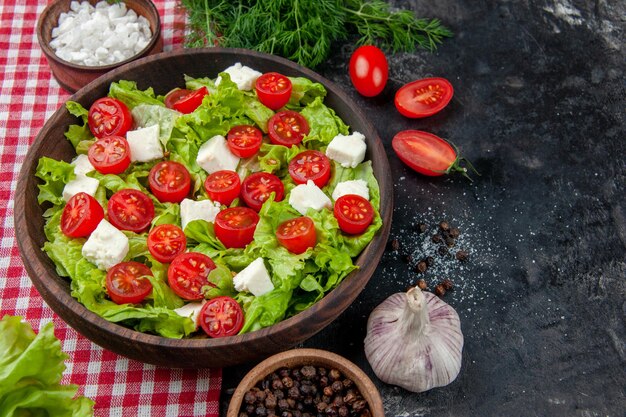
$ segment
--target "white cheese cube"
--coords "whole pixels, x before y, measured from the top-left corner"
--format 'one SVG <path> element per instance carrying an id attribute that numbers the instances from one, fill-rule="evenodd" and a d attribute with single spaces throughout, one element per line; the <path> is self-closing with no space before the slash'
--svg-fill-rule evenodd
<path id="1" fill-rule="evenodd" d="M 161 158 L 164 156 L 163 150 L 159 139 L 160 127 L 156 124 L 150 126 L 127 132 L 126 136 L 130 149 L 131 161 L 146 162 Z"/>
<path id="2" fill-rule="evenodd" d="M 232 153 L 228 147 L 226 139 L 220 135 L 216 135 L 203 144 L 199 149 L 196 161 L 200 167 L 210 174 L 220 170 L 227 170 L 236 171 L 237 166 L 239 163 L 239 158 Z"/>
<path id="3" fill-rule="evenodd" d="M 198 317 L 200 312 L 202 308 L 206 302 L 206 300 L 203 300 L 199 302 L 192 302 L 188 303 L 181 307 L 173 310 L 178 314 L 183 317 L 189 317 L 198 327 Z"/>
<path id="4" fill-rule="evenodd" d="M 301 184 L 297 186 L 291 191 L 289 199 L 289 204 L 295 209 L 303 215 L 305 215 L 308 209 L 311 208 L 318 211 L 325 207 L 331 209 L 332 209 L 332 203 L 328 196 L 318 187 L 314 183 L 314 182 L 310 180 L 305 184 Z"/>
<path id="5" fill-rule="evenodd" d="M 263 259 L 259 257 L 256 259 L 234 277 L 233 282 L 236 290 L 249 292 L 256 296 L 262 295 L 273 290 L 274 286 L 270 278 L 264 263 Z"/>
<path id="6" fill-rule="evenodd" d="M 240 63 L 236 63 L 222 71 L 229 74 L 231 79 L 237 86 L 239 90 L 248 91 L 253 89 L 256 81 L 258 77 L 262 75 L 261 73 L 249 67 L 244 66 Z M 219 75 L 215 82 L 215 86 L 220 85 L 221 79 Z"/>
<path id="7" fill-rule="evenodd" d="M 89 237 L 83 246 L 82 250 L 82 254 L 87 260 L 96 265 L 99 269 L 106 270 L 121 262 L 129 252 L 129 241 L 125 234 L 110 224 L 107 220 L 103 219 Z"/>
<path id="8" fill-rule="evenodd" d="M 369 200 L 369 191 L 367 183 L 363 180 L 359 179 L 357 180 L 351 180 L 338 183 L 334 190 L 332 194 L 332 199 L 336 201 L 339 198 L 344 195 L 352 194 L 354 195 L 358 195 L 368 200 Z"/>
<path id="9" fill-rule="evenodd" d="M 195 220 L 205 220 L 208 222 L 213 222 L 216 216 L 220 211 L 221 207 L 219 203 L 207 199 L 205 200 L 197 201 L 185 198 L 180 204 L 181 226 L 183 230 L 190 221 Z"/>
<path id="10" fill-rule="evenodd" d="M 355 167 L 364 160 L 366 149 L 365 136 L 357 131 L 352 134 L 347 136 L 340 134 L 338 135 L 331 141 L 326 150 L 326 155 L 339 163 L 344 167 Z"/>
<path id="11" fill-rule="evenodd" d="M 77 176 L 80 175 L 84 175 L 95 170 L 94 166 L 90 162 L 88 156 L 84 154 L 80 154 L 73 160 L 71 164 L 74 165 L 74 172 Z"/>
<path id="12" fill-rule="evenodd" d="M 97 179 L 85 176 L 86 175 L 77 175 L 75 178 L 67 183 L 64 188 L 62 194 L 65 201 L 69 201 L 71 197 L 80 192 L 84 192 L 94 197 L 99 185 L 99 181 Z"/>

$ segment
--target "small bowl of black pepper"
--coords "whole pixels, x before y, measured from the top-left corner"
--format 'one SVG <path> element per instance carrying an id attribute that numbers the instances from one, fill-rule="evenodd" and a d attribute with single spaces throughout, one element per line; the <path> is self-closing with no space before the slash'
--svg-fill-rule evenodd
<path id="1" fill-rule="evenodd" d="M 271 356 L 256 366 L 245 376 L 236 389 L 230 402 L 226 417 L 316 417 L 321 416 L 344 417 L 384 417 L 384 409 L 379 392 L 368 376 L 355 364 L 343 357 L 328 351 L 316 349 L 294 349 Z"/>

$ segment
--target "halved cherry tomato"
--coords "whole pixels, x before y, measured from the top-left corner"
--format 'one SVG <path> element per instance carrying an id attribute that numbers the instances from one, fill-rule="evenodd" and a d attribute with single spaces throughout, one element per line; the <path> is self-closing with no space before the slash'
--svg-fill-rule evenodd
<path id="1" fill-rule="evenodd" d="M 358 92 L 362 95 L 368 97 L 376 96 L 382 92 L 386 84 L 388 77 L 388 64 L 384 53 L 378 47 L 371 45 L 367 45 L 357 48 L 352 54 L 349 65 L 349 72 L 352 83 Z"/>
<path id="2" fill-rule="evenodd" d="M 163 161 L 156 164 L 150 171 L 148 180 L 151 191 L 160 202 L 167 202 L 180 203 L 189 193 L 191 185 L 191 178 L 189 173 L 185 166 L 175 161 Z"/>
<path id="3" fill-rule="evenodd" d="M 305 184 L 309 180 L 313 181 L 318 187 L 322 188 L 329 180 L 331 173 L 331 166 L 329 158 L 321 152 L 314 150 L 309 150 L 301 152 L 290 161 L 288 169 L 290 175 L 296 184 Z"/>
<path id="4" fill-rule="evenodd" d="M 213 173 L 208 176 L 205 181 L 205 188 L 210 199 L 218 202 L 224 205 L 230 205 L 234 199 L 238 198 L 241 188 L 241 182 L 238 174 L 234 171 L 225 170 L 221 170 Z"/>
<path id="5" fill-rule="evenodd" d="M 317 241 L 314 223 L 310 217 L 302 216 L 282 222 L 278 227 L 276 231 L 276 236 L 279 243 L 292 253 L 296 254 L 300 254 L 306 251 L 307 249 L 315 246 Z"/>
<path id="6" fill-rule="evenodd" d="M 108 136 L 124 136 L 128 130 L 132 127 L 133 119 L 129 108 L 122 102 L 114 98 L 104 97 L 95 101 L 90 108 L 88 114 L 88 125 L 91 132 L 96 138 L 100 138 Z"/>
<path id="7" fill-rule="evenodd" d="M 340 229 L 347 234 L 360 234 L 364 232 L 372 222 L 374 213 L 373 207 L 369 201 L 359 195 L 351 194 L 339 197 L 336 201 L 334 207 L 334 215 L 338 222 Z"/>
<path id="8" fill-rule="evenodd" d="M 178 111 L 184 114 L 189 114 L 196 110 L 201 104 L 205 96 L 209 94 L 208 89 L 204 86 L 196 90 L 191 91 L 187 94 L 176 98 L 178 99 L 171 104 L 173 109 Z"/>
<path id="9" fill-rule="evenodd" d="M 63 210 L 60 222 L 61 231 L 67 236 L 76 238 L 79 237 L 85 237 L 92 233 L 104 217 L 104 210 L 98 201 L 90 195 L 84 192 L 79 192 L 70 198 Z"/>
<path id="10" fill-rule="evenodd" d="M 177 88 L 172 90 L 166 95 L 164 99 L 164 103 L 167 108 L 174 109 L 173 104 L 182 98 L 188 95 L 193 92 L 193 90 Z"/>
<path id="11" fill-rule="evenodd" d="M 260 217 L 254 210 L 244 207 L 234 207 L 220 211 L 216 216 L 214 222 L 214 229 L 216 237 L 228 248 L 243 248 L 249 244 L 253 239 L 256 226 L 259 221 Z"/>
<path id="12" fill-rule="evenodd" d="M 133 261 L 118 263 L 108 270 L 105 283 L 108 294 L 112 301 L 118 304 L 122 304 L 129 303 L 134 304 L 139 303 L 145 299 L 151 292 L 153 287 L 147 276 L 153 276 L 152 271 L 145 265 L 141 263 Z"/>
<path id="13" fill-rule="evenodd" d="M 185 251 L 187 240 L 183 230 L 179 227 L 173 224 L 162 224 L 153 228 L 148 234 L 147 243 L 149 251 L 156 260 L 162 263 L 170 263 L 176 256 Z"/>
<path id="14" fill-rule="evenodd" d="M 130 146 L 124 137 L 118 136 L 107 136 L 96 140 L 88 149 L 88 158 L 90 162 L 96 170 L 103 174 L 119 174 L 125 171 L 131 163 L 130 154 Z"/>
<path id="15" fill-rule="evenodd" d="M 256 172 L 245 178 L 242 184 L 241 197 L 247 206 L 258 212 L 261 208 L 264 202 L 270 197 L 271 193 L 275 193 L 274 201 L 282 201 L 284 197 L 284 186 L 280 178 L 273 174 L 262 172 Z"/>
<path id="16" fill-rule="evenodd" d="M 235 335 L 240 331 L 243 326 L 244 320 L 244 315 L 241 307 L 233 298 L 226 296 L 220 296 L 207 301 L 202 308 L 199 314 L 198 320 L 202 328 L 210 337 L 215 338 L 230 336 Z"/>
<path id="17" fill-rule="evenodd" d="M 466 175 L 467 170 L 459 165 L 459 162 L 465 159 L 458 156 L 455 149 L 450 143 L 435 135 L 427 132 L 415 130 L 405 130 L 396 134 L 392 140 L 392 147 L 400 159 L 412 169 L 422 174 L 429 176 L 440 176 L 455 171 L 461 172 Z"/>
<path id="18" fill-rule="evenodd" d="M 288 77 L 275 72 L 270 72 L 262 75 L 255 81 L 255 89 L 260 102 L 272 110 L 276 110 L 286 105 L 290 98 L 292 90 L 292 84 Z"/>
<path id="19" fill-rule="evenodd" d="M 187 252 L 178 255 L 170 264 L 168 271 L 168 284 L 177 295 L 186 300 L 199 300 L 203 298 L 202 286 L 215 286 L 207 280 L 209 273 L 217 267 L 210 257 L 198 252 Z"/>
<path id="20" fill-rule="evenodd" d="M 256 127 L 248 125 L 238 125 L 230 129 L 227 135 L 227 144 L 231 152 L 235 155 L 241 158 L 247 158 L 252 156 L 257 153 L 261 146 L 262 142 L 262 132 Z"/>
<path id="21" fill-rule="evenodd" d="M 138 190 L 132 189 L 122 189 L 112 195 L 108 202 L 107 211 L 109 221 L 112 225 L 121 230 L 128 230 L 133 232 L 140 233 L 147 229 L 154 217 L 154 205 L 151 199 L 144 193 Z"/>
<path id="22" fill-rule="evenodd" d="M 288 110 L 276 113 L 268 120 L 268 131 L 271 143 L 290 147 L 299 144 L 306 135 L 310 132 L 310 128 L 306 119 L 298 112 Z"/>
<path id="23" fill-rule="evenodd" d="M 431 116 L 440 111 L 449 103 L 453 95 L 453 88 L 449 81 L 443 78 L 434 77 L 417 80 L 409 83 L 400 88 L 395 95 L 395 105 L 398 111 L 403 115 L 410 118 L 419 118 Z"/>

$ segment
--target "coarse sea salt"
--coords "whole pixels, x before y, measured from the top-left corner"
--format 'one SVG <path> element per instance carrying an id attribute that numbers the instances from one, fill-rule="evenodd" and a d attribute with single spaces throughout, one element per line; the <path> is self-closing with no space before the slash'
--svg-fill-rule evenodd
<path id="1" fill-rule="evenodd" d="M 143 16 L 139 16 L 133 9 L 128 9 L 123 2 L 110 4 L 105 1 L 100 1 L 94 6 L 86 1 L 72 1 L 68 12 L 60 14 L 57 27 L 53 28 L 50 45 L 55 51 L 56 55 L 64 61 L 87 66 L 101 66 L 108 65 L 123 61 L 137 55 L 149 44 L 152 34 L 148 20 Z"/>

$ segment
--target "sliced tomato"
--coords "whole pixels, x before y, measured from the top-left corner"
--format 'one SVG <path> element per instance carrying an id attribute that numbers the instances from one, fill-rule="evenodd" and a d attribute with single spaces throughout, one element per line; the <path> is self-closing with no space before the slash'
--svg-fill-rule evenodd
<path id="1" fill-rule="evenodd" d="M 338 222 L 340 229 L 347 234 L 360 234 L 364 232 L 373 221 L 374 210 L 370 202 L 361 196 L 353 194 L 350 194 L 339 197 L 336 201 L 334 207 L 334 215 Z"/>
<path id="2" fill-rule="evenodd" d="M 303 138 L 310 132 L 310 128 L 306 119 L 298 112 L 288 110 L 279 112 L 273 115 L 268 122 L 268 131 L 271 143 L 289 147 L 301 143 Z"/>
<path id="3" fill-rule="evenodd" d="M 213 173 L 208 176 L 205 181 L 205 188 L 210 199 L 218 202 L 224 205 L 230 205 L 239 195 L 241 188 L 241 182 L 239 176 L 235 171 L 221 170 Z"/>
<path id="4" fill-rule="evenodd" d="M 70 198 L 63 210 L 60 223 L 61 231 L 67 236 L 76 238 L 79 237 L 85 237 L 93 232 L 104 217 L 104 210 L 98 201 L 90 195 L 84 192 L 79 192 Z"/>
<path id="5" fill-rule="evenodd" d="M 395 98 L 395 105 L 397 109 L 402 115 L 412 118 L 419 118 L 431 116 L 440 111 L 448 104 L 453 96 L 453 88 L 450 82 L 443 78 L 435 77 L 417 80 L 409 83 L 400 88 L 396 93 Z"/>
<path id="6" fill-rule="evenodd" d="M 220 296 L 207 301 L 202 308 L 199 314 L 198 320 L 202 329 L 206 332 L 209 337 L 216 338 L 235 335 L 240 331 L 243 326 L 244 320 L 244 313 L 237 301 L 230 297 L 226 296 Z"/>
<path id="7" fill-rule="evenodd" d="M 176 88 L 167 93 L 164 99 L 164 103 L 167 108 L 174 109 L 173 105 L 180 99 L 190 94 L 193 90 L 186 89 Z"/>
<path id="8" fill-rule="evenodd" d="M 349 64 L 349 72 L 352 83 L 358 92 L 362 95 L 368 97 L 376 96 L 382 92 L 386 84 L 388 77 L 388 64 L 384 53 L 378 47 L 371 45 L 365 45 L 356 49 L 352 55 Z"/>
<path id="9" fill-rule="evenodd" d="M 292 253 L 296 254 L 300 254 L 315 246 L 317 241 L 314 223 L 311 218 L 304 216 L 282 222 L 278 227 L 276 231 L 276 236 L 279 243 Z"/>
<path id="10" fill-rule="evenodd" d="M 142 302 L 151 292 L 153 287 L 147 276 L 153 276 L 152 271 L 145 265 L 141 263 L 133 261 L 119 263 L 115 265 L 107 272 L 105 284 L 108 294 L 112 301 L 118 304 L 122 304 L 129 303 L 134 304 Z"/>
<path id="11" fill-rule="evenodd" d="M 204 86 L 196 90 L 190 91 L 188 94 L 180 96 L 177 100 L 172 103 L 172 108 L 184 114 L 189 114 L 196 110 L 201 104 L 205 96 L 209 94 L 208 89 Z"/>
<path id="12" fill-rule="evenodd" d="M 256 172 L 245 178 L 242 184 L 241 197 L 247 206 L 258 212 L 261 208 L 264 202 L 270 197 L 271 193 L 275 193 L 274 201 L 282 201 L 284 197 L 284 186 L 280 178 L 273 174 L 262 172 Z"/>
<path id="13" fill-rule="evenodd" d="M 148 180 L 151 191 L 160 202 L 167 202 L 180 203 L 189 193 L 191 186 L 191 177 L 186 167 L 178 162 L 172 161 L 163 161 L 156 164 L 150 171 Z"/>
<path id="14" fill-rule="evenodd" d="M 156 260 L 162 263 L 169 263 L 178 255 L 186 250 L 187 239 L 182 229 L 174 224 L 162 224 L 153 228 L 148 234 L 147 243 L 149 251 Z"/>
<path id="15" fill-rule="evenodd" d="M 109 221 L 112 225 L 121 230 L 126 230 L 138 233 L 145 231 L 149 226 L 154 217 L 154 205 L 151 199 L 144 193 L 138 190 L 132 189 L 122 189 L 112 195 L 108 202 L 107 211 Z"/>
<path id="16" fill-rule="evenodd" d="M 243 248 L 249 244 L 253 239 L 255 230 L 260 218 L 258 214 L 252 209 L 245 207 L 233 207 L 220 211 L 216 216 L 214 222 L 214 229 L 216 237 L 228 248 Z"/>
<path id="17" fill-rule="evenodd" d="M 128 130 L 132 127 L 133 119 L 130 110 L 124 103 L 117 99 L 109 97 L 104 97 L 95 101 L 90 108 L 88 114 L 88 125 L 91 132 L 96 138 L 100 138 L 108 136 L 124 136 Z"/>
<path id="18" fill-rule="evenodd" d="M 168 270 L 168 284 L 177 295 L 186 300 L 199 300 L 203 298 L 202 288 L 205 286 L 215 286 L 206 279 L 211 271 L 217 267 L 210 257 L 198 252 L 187 252 L 178 255 L 170 264 Z"/>
<path id="19" fill-rule="evenodd" d="M 457 153 L 452 145 L 436 135 L 427 132 L 415 130 L 405 130 L 396 134 L 392 140 L 392 147 L 400 159 L 412 169 L 422 174 L 430 176 L 439 176 L 450 172 L 454 170 L 466 171 L 458 166 L 459 159 Z"/>
<path id="20" fill-rule="evenodd" d="M 308 150 L 298 154 L 290 161 L 288 169 L 291 178 L 298 184 L 305 184 L 309 180 L 313 181 L 317 186 L 321 188 L 327 183 L 330 178 L 331 172 L 331 165 L 330 160 L 324 153 L 314 150 Z"/>
<path id="21" fill-rule="evenodd" d="M 272 110 L 276 110 L 286 105 L 290 98 L 292 90 L 292 84 L 288 77 L 276 72 L 270 72 L 262 75 L 255 81 L 255 89 L 260 102 Z"/>
<path id="22" fill-rule="evenodd" d="M 131 163 L 130 152 L 130 146 L 124 137 L 118 136 L 107 136 L 96 140 L 88 149 L 88 158 L 90 162 L 96 170 L 103 174 L 119 174 L 125 171 Z"/>
<path id="23" fill-rule="evenodd" d="M 262 142 L 262 132 L 256 127 L 248 125 L 238 125 L 230 129 L 227 135 L 227 143 L 230 150 L 233 154 L 241 158 L 247 158 L 252 156 L 257 153 L 261 146 Z"/>

